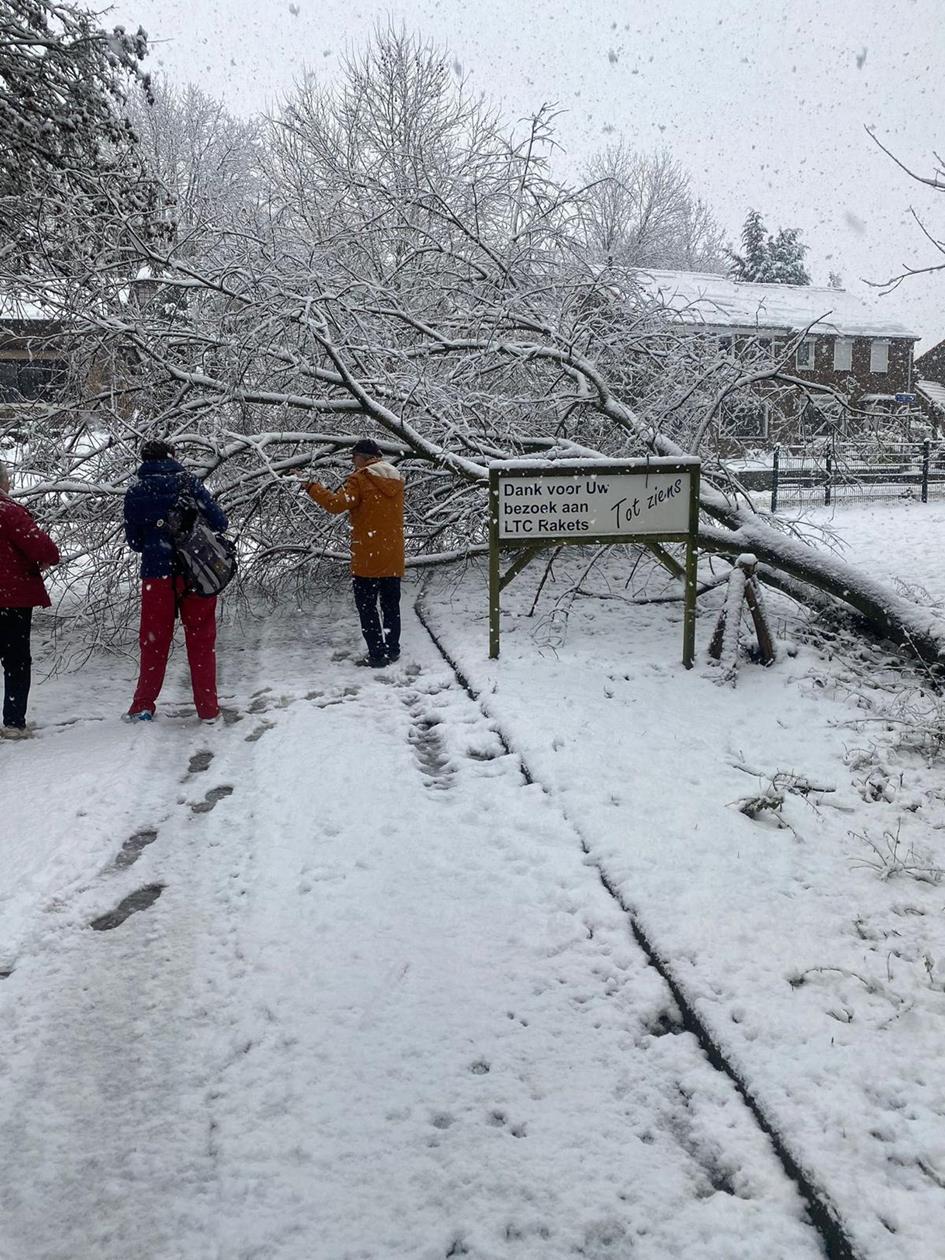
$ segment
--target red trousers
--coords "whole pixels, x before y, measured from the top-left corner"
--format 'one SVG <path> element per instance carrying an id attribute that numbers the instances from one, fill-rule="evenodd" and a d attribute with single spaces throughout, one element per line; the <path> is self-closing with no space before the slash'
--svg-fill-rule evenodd
<path id="1" fill-rule="evenodd" d="M 216 687 L 216 596 L 204 597 L 186 593 L 183 577 L 146 579 L 142 583 L 140 634 L 140 670 L 138 683 L 130 712 L 153 711 L 163 684 L 178 612 L 183 623 L 195 705 L 199 718 L 215 717 L 219 711 Z"/>

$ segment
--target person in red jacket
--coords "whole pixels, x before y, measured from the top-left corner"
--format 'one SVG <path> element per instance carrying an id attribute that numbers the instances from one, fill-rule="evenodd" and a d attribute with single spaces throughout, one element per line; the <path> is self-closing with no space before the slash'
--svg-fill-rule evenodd
<path id="1" fill-rule="evenodd" d="M 3 724 L 0 735 L 7 738 L 27 737 L 26 714 L 31 677 L 30 631 L 33 607 L 49 607 L 50 601 L 41 576 L 42 570 L 59 562 L 60 554 L 56 544 L 39 527 L 27 510 L 10 498 L 10 477 L 5 465 L 0 462 L 0 655 L 4 676 Z"/>

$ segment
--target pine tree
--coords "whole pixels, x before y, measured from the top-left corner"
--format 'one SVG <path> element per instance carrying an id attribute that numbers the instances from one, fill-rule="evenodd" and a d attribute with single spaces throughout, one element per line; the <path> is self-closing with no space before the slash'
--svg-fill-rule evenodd
<path id="1" fill-rule="evenodd" d="M 759 212 L 751 208 L 742 229 L 741 238 L 744 252 L 740 254 L 730 251 L 731 274 L 735 280 L 750 282 L 808 285 L 812 282 L 803 261 L 808 246 L 801 244 L 799 229 L 781 227 L 775 236 L 769 235 Z"/>
<path id="2" fill-rule="evenodd" d="M 808 248 L 799 241 L 799 230 L 781 228 L 774 238 L 769 238 L 768 249 L 768 273 L 765 278 L 767 282 L 772 283 L 799 285 L 809 285 L 811 280 L 803 261 Z"/>
<path id="3" fill-rule="evenodd" d="M 735 279 L 749 281 L 758 280 L 765 267 L 767 259 L 767 231 L 760 214 L 756 209 L 750 209 L 741 233 L 741 238 L 744 252 L 742 256 L 732 254 Z"/>

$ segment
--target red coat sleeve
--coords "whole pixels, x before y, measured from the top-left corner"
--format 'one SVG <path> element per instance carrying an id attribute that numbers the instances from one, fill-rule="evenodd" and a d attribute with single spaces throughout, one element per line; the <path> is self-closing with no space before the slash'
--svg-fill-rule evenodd
<path id="1" fill-rule="evenodd" d="M 6 507 L 5 518 L 7 539 L 37 568 L 43 568 L 60 563 L 60 550 L 49 536 L 41 529 L 27 510 L 18 504 L 11 502 Z"/>

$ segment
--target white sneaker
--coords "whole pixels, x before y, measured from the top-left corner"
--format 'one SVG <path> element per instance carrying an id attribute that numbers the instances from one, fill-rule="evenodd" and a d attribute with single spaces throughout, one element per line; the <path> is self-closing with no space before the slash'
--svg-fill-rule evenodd
<path id="1" fill-rule="evenodd" d="M 27 739 L 32 737 L 32 731 L 27 727 L 17 727 L 4 725 L 0 730 L 0 737 L 11 740 L 20 740 Z"/>

